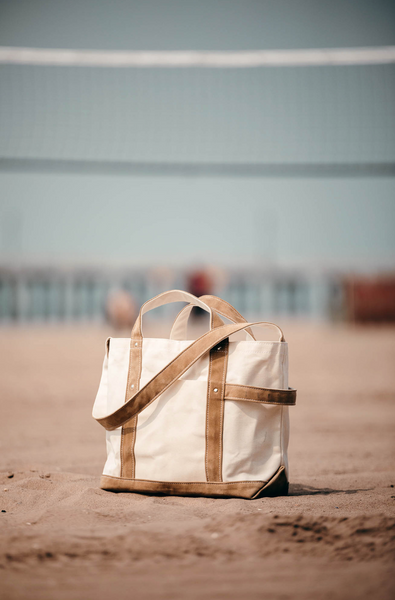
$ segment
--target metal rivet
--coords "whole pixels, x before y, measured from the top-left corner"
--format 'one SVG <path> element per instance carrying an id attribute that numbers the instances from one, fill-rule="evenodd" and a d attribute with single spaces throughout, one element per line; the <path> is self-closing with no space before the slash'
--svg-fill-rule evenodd
<path id="1" fill-rule="evenodd" d="M 133 385 L 135 384 L 131 384 L 130 388 L 131 386 L 131 389 L 134 389 L 135 386 Z"/>
<path id="2" fill-rule="evenodd" d="M 218 392 L 218 388 L 214 388 L 213 392 L 214 391 L 216 394 Z"/>
<path id="3" fill-rule="evenodd" d="M 134 346 L 137 347 L 138 346 L 138 342 L 135 342 Z"/>

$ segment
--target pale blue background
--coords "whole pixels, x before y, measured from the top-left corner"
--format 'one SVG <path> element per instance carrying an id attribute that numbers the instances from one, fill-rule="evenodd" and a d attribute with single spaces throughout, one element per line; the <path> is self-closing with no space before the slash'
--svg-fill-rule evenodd
<path id="1" fill-rule="evenodd" d="M 260 264 L 333 266 L 337 268 L 371 270 L 391 267 L 395 257 L 395 187 L 393 178 L 286 178 L 201 178 L 9 173 L 2 171 L 0 175 L 0 248 L 4 260 L 100 263 L 104 261 L 137 264 L 216 262 L 227 264 Z M 395 44 L 394 2 L 376 1 L 238 1 L 234 0 L 135 2 L 81 0 L 77 1 L 2 1 L 0 5 L 0 44 L 20 46 L 107 49 L 195 49 L 218 50 L 364 46 Z"/>

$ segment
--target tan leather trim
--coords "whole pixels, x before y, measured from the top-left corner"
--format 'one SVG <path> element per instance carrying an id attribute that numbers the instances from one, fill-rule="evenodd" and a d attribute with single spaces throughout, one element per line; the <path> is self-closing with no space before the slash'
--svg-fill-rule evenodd
<path id="1" fill-rule="evenodd" d="M 140 412 L 150 404 L 176 381 L 200 358 L 215 346 L 234 333 L 241 330 L 245 329 L 250 325 L 272 325 L 277 328 L 281 335 L 281 341 L 284 340 L 281 330 L 278 326 L 271 323 L 261 322 L 247 324 L 246 323 L 226 325 L 211 330 L 193 342 L 167 365 L 163 369 L 135 394 L 130 397 L 125 404 L 118 409 L 104 417 L 96 417 L 93 412 L 94 418 L 104 427 L 108 430 L 112 430 L 124 425 L 127 421 Z"/>
<path id="2" fill-rule="evenodd" d="M 106 475 L 102 475 L 100 485 L 102 489 L 115 492 L 133 492 L 147 494 L 160 494 L 180 496 L 201 496 L 217 498 L 224 498 L 235 497 L 249 499 L 265 496 L 285 495 L 288 490 L 284 467 L 280 467 L 276 474 L 269 482 L 257 481 L 223 482 L 165 482 L 134 479 L 124 479 Z"/>
<path id="3" fill-rule="evenodd" d="M 222 482 L 223 433 L 224 396 L 228 357 L 228 348 L 229 342 L 227 338 L 210 351 L 207 396 L 206 421 L 206 443 L 205 458 L 206 478 L 208 482 Z"/>
<path id="4" fill-rule="evenodd" d="M 135 455 L 134 450 L 136 439 L 138 416 L 135 415 L 123 425 L 121 439 L 121 448 L 120 452 L 121 460 L 121 477 L 134 478 L 135 474 Z M 130 348 L 128 377 L 125 395 L 125 402 L 127 402 L 130 394 L 139 390 L 142 364 L 142 338 L 135 337 L 131 339 Z"/>
<path id="5" fill-rule="evenodd" d="M 251 386 L 245 386 L 233 384 L 226 384 L 225 389 L 225 400 L 245 401 L 252 402 L 275 405 L 284 405 L 291 406 L 296 404 L 296 390 L 292 388 L 288 388 L 288 390 L 255 387 Z"/>

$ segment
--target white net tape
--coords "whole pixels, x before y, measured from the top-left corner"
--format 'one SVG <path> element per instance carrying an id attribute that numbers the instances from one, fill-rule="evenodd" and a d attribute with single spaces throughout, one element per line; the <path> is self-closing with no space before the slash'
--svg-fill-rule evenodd
<path id="1" fill-rule="evenodd" d="M 119 67 L 178 67 L 237 68 L 273 66 L 305 66 L 386 64 L 395 62 L 395 46 L 382 47 L 284 50 L 250 51 L 236 52 L 204 52 L 192 51 L 152 52 L 146 51 L 124 52 L 114 51 L 110 52 L 98 51 L 54 49 L 43 49 L 8 47 L 0 47 L 0 63 L 8 64 L 72 66 Z"/>

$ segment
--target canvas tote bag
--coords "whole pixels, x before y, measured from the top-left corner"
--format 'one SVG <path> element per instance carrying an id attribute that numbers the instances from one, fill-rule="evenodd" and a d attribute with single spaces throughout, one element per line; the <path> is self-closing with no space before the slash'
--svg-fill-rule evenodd
<path id="1" fill-rule="evenodd" d="M 286 495 L 288 491 L 288 467 L 287 452 L 289 436 L 288 407 L 295 404 L 297 391 L 288 387 L 288 348 L 281 329 L 272 323 L 248 323 L 230 304 L 214 296 L 196 297 L 184 291 L 174 290 L 159 295 L 143 305 L 132 331 L 131 339 L 111 338 L 107 340 L 101 380 L 92 415 L 107 431 L 107 459 L 101 479 L 101 488 L 109 491 L 151 493 L 192 496 L 255 498 L 262 496 Z M 150 310 L 167 303 L 181 301 L 190 303 L 177 316 L 169 339 L 143 338 L 141 317 Z M 198 306 L 210 314 L 210 330 L 196 340 L 186 340 L 187 321 L 193 306 Z M 252 325 L 275 328 L 278 341 L 256 341 L 251 330 Z M 245 330 L 250 338 L 245 341 L 231 341 L 232 334 Z M 225 316 L 232 324 L 224 324 L 219 315 Z"/>

